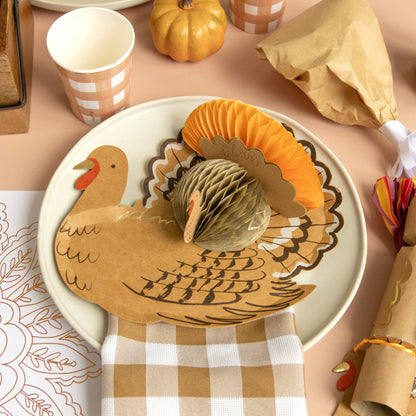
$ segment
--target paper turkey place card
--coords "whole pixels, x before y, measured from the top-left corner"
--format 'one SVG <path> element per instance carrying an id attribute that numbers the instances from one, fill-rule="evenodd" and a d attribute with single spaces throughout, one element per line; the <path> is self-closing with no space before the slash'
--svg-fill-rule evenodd
<path id="1" fill-rule="evenodd" d="M 186 140 L 186 125 L 178 139 L 165 140 L 160 149 L 160 154 L 149 162 L 149 176 L 144 180 L 145 196 L 130 206 L 120 206 L 128 176 L 128 158 L 121 149 L 109 145 L 98 147 L 77 168 L 89 170 L 77 180 L 76 186 L 82 193 L 57 230 L 55 244 L 55 256 L 60 275 L 68 287 L 79 296 L 100 306 L 119 317 L 136 322 L 165 321 L 188 326 L 217 326 L 234 325 L 269 315 L 295 304 L 312 292 L 315 286 L 298 284 L 293 278 L 303 269 L 316 267 L 324 253 L 335 246 L 333 221 L 343 221 L 336 209 L 340 202 L 340 193 L 314 169 L 323 202 L 320 206 L 307 209 L 297 195 L 308 195 L 294 179 L 298 187 L 285 177 L 285 170 L 274 161 L 270 162 L 262 149 L 247 147 L 247 139 L 227 137 L 220 128 L 216 131 L 222 138 L 206 135 L 201 144 L 206 153 L 194 151 Z M 273 119 L 281 134 L 298 144 L 293 135 Z M 192 215 L 194 223 L 190 237 L 184 239 L 184 230 Z M 213 104 L 220 105 L 234 106 L 234 100 L 218 100 Z M 301 144 L 304 158 L 314 166 L 315 162 Z M 330 174 L 324 164 L 318 162 L 321 168 L 330 179 Z M 277 188 L 280 199 L 269 198 Z M 196 203 L 200 210 L 194 211 Z M 270 171 L 268 179 L 264 173 Z"/>

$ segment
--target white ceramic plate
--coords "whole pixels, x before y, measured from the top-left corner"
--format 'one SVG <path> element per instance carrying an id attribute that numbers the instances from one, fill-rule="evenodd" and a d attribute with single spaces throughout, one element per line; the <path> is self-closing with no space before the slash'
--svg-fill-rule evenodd
<path id="1" fill-rule="evenodd" d="M 71 11 L 77 8 L 84 7 L 102 7 L 111 9 L 116 10 L 120 10 L 147 2 L 148 0 L 31 0 L 32 5 L 46 9 L 63 12 Z"/>
<path id="2" fill-rule="evenodd" d="M 203 102 L 214 98 L 194 96 L 165 99 L 141 104 L 123 111 L 102 123 L 93 129 L 75 145 L 57 169 L 46 191 L 40 214 L 38 239 L 39 259 L 44 279 L 50 293 L 56 304 L 70 324 L 94 347 L 100 348 L 106 333 L 107 323 L 107 314 L 101 308 L 78 297 L 65 286 L 56 269 L 53 250 L 55 233 L 61 221 L 79 196 L 79 191 L 75 191 L 74 184 L 80 173 L 72 169 L 75 165 L 84 160 L 93 149 L 104 144 L 111 144 L 122 148 L 129 158 L 129 177 L 125 194 L 122 203 L 129 204 L 142 197 L 140 184 L 146 175 L 147 162 L 158 153 L 160 144 L 166 139 L 175 137 L 193 109 Z M 305 299 L 295 306 L 296 320 L 298 332 L 305 349 L 309 348 L 327 333 L 341 317 L 353 299 L 362 277 L 366 258 L 366 234 L 364 218 L 357 192 L 348 174 L 339 161 L 321 141 L 298 123 L 276 112 L 262 109 L 271 116 L 291 126 L 298 140 L 304 139 L 314 144 L 317 154 L 317 159 L 329 167 L 333 176 L 331 184 L 342 192 L 343 201 L 339 209 L 344 219 L 344 226 L 337 234 L 339 240 L 337 246 L 325 254 L 317 267 L 308 271 L 302 271 L 295 279 L 303 284 L 313 283 L 318 287 Z"/>

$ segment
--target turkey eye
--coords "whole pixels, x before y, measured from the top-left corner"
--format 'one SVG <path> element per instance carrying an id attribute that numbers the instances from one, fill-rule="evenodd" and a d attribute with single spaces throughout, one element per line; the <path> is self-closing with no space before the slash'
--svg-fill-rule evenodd
<path id="1" fill-rule="evenodd" d="M 116 166 L 117 165 L 113 164 L 112 163 L 111 168 L 115 168 Z"/>

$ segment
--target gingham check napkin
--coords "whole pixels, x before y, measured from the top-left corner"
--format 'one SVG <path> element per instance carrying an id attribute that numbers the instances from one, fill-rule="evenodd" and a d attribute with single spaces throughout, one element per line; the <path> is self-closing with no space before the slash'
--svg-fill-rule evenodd
<path id="1" fill-rule="evenodd" d="M 231 327 L 206 329 L 181 327 L 166 323 L 135 324 L 110 315 L 108 332 L 102 348 L 103 380 L 102 403 L 102 416 L 142 415 L 151 416 L 202 415 L 220 416 L 255 415 L 303 416 L 307 414 L 304 384 L 303 347 L 296 333 L 293 310 L 289 309 L 272 316 L 252 322 Z"/>

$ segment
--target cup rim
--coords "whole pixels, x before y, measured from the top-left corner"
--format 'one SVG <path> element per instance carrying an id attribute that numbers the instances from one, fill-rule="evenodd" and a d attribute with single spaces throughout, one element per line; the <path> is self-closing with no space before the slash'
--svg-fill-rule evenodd
<path id="1" fill-rule="evenodd" d="M 70 11 L 65 13 L 54 21 L 48 30 L 46 38 L 46 44 L 48 52 L 51 57 L 56 64 L 67 71 L 74 73 L 85 74 L 100 73 L 115 67 L 125 60 L 131 53 L 133 49 L 135 42 L 135 32 L 133 27 L 130 21 L 124 16 L 120 13 L 114 10 L 103 7 L 81 7 Z M 102 12 L 111 14 L 115 15 L 126 23 L 128 26 L 132 35 L 131 42 L 128 49 L 114 62 L 110 64 L 100 67 L 88 69 L 76 68 L 71 68 L 64 64 L 54 57 L 55 56 L 51 53 L 50 42 L 50 38 L 52 30 L 59 22 L 61 19 L 65 18 L 70 14 L 74 14 L 83 13 L 89 10 L 98 10 Z"/>

